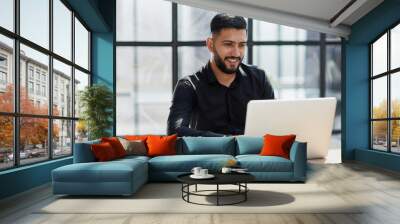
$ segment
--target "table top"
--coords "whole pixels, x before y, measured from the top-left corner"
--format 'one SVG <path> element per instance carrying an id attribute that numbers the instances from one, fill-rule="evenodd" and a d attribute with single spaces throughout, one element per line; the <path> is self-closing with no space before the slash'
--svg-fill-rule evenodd
<path id="1" fill-rule="evenodd" d="M 227 174 L 219 173 L 211 173 L 216 177 L 209 179 L 194 179 L 189 176 L 193 173 L 188 173 L 186 174 L 178 175 L 177 180 L 183 183 L 190 184 L 227 184 L 246 183 L 251 182 L 255 180 L 254 176 L 248 173 L 225 173 Z"/>

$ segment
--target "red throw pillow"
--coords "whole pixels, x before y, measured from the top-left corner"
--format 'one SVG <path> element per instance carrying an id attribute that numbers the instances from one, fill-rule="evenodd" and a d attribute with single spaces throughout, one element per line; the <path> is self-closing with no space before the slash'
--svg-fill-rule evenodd
<path id="1" fill-rule="evenodd" d="M 155 157 L 153 156 L 170 155 L 175 155 L 176 153 L 176 142 L 177 136 L 175 133 L 174 135 L 166 136 L 148 136 L 147 139 L 148 152 L 148 156 Z"/>
<path id="2" fill-rule="evenodd" d="M 265 135 L 264 136 L 264 144 L 262 149 L 261 150 L 260 155 L 265 156 L 278 156 L 283 157 L 289 159 L 290 157 L 290 149 L 294 141 L 295 141 L 296 135 L 291 134 L 291 135 L 280 136 L 276 136 L 267 134 Z"/>
<path id="3" fill-rule="evenodd" d="M 126 135 L 122 137 L 126 139 L 126 140 L 133 141 L 139 140 L 143 141 L 147 141 L 145 140 L 149 137 L 146 135 Z"/>
<path id="4" fill-rule="evenodd" d="M 126 151 L 120 142 L 117 137 L 103 137 L 101 140 L 101 142 L 106 142 L 110 143 L 110 144 L 114 150 L 115 154 L 117 157 L 118 158 L 125 157 L 126 155 Z"/>
<path id="5" fill-rule="evenodd" d="M 110 143 L 106 142 L 104 142 L 97 144 L 93 144 L 91 145 L 91 149 L 97 161 L 107 161 L 112 160 L 117 158 L 117 155 L 116 157 L 115 152 Z"/>

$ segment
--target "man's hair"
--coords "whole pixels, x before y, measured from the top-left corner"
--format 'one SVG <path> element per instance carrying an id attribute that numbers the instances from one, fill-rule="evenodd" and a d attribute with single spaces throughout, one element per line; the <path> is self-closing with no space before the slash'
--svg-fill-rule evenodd
<path id="1" fill-rule="evenodd" d="M 246 21 L 243 17 L 239 16 L 232 16 L 225 13 L 221 13 L 214 16 L 210 23 L 211 33 L 215 34 L 219 33 L 222 29 L 226 28 L 245 29 L 247 30 L 247 26 Z"/>

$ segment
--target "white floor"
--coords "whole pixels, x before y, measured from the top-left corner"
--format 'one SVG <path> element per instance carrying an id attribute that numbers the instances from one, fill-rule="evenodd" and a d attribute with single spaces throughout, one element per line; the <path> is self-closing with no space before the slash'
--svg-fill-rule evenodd
<path id="1" fill-rule="evenodd" d="M 0 223 L 9 224 L 92 224 L 96 223 L 117 224 L 175 224 L 180 223 L 203 224 L 259 224 L 263 223 L 274 224 L 289 223 L 298 224 L 316 224 L 320 223 L 335 224 L 400 224 L 400 218 L 400 174 L 354 162 L 347 161 L 341 164 L 323 164 L 334 161 L 336 150 L 332 149 L 326 159 L 322 160 L 322 164 L 309 164 L 307 184 L 315 184 L 323 188 L 350 203 L 364 203 L 360 213 L 318 213 L 312 212 L 308 213 L 262 214 L 215 214 L 211 213 L 197 214 L 184 214 L 180 213 L 168 214 L 155 213 L 151 214 L 131 214 L 127 213 L 115 214 L 47 214 L 37 213 L 38 209 L 43 207 L 43 203 L 53 200 L 50 184 L 48 184 L 0 202 Z M 311 200 L 319 202 L 321 195 L 313 193 L 304 195 Z M 292 187 L 296 184 L 287 184 Z"/>

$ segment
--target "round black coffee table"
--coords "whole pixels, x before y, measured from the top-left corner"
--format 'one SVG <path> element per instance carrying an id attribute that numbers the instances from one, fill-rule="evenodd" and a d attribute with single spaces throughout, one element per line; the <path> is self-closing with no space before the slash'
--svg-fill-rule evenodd
<path id="1" fill-rule="evenodd" d="M 202 205 L 217 205 L 217 206 L 238 204 L 247 200 L 247 193 L 249 190 L 246 184 L 255 180 L 255 178 L 253 175 L 246 173 L 231 173 L 225 174 L 219 173 L 213 174 L 215 177 L 211 179 L 194 179 L 190 177 L 191 173 L 186 174 L 178 175 L 177 180 L 183 184 L 181 189 L 182 193 L 182 199 L 187 202 L 190 203 Z M 197 203 L 190 200 L 190 196 L 216 197 L 216 204 L 207 204 Z M 221 197 L 229 197 L 232 196 L 241 196 L 239 200 L 229 203 L 220 203 Z M 196 185 L 216 185 L 216 190 L 198 190 Z M 238 186 L 238 190 L 226 190 L 220 189 L 220 185 L 234 185 Z M 190 191 L 190 186 L 195 185 L 195 191 Z M 215 192 L 215 194 L 206 194 L 204 193 Z"/>

